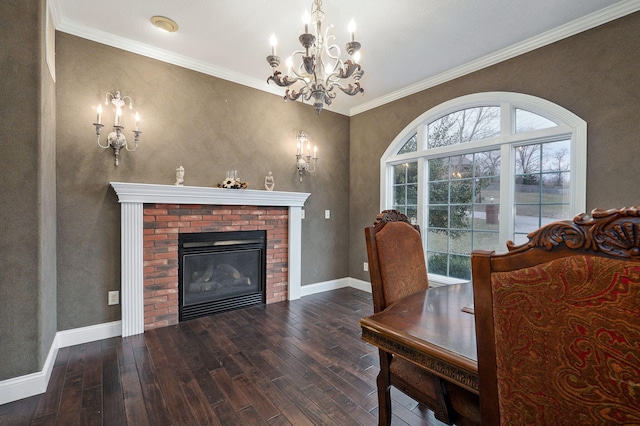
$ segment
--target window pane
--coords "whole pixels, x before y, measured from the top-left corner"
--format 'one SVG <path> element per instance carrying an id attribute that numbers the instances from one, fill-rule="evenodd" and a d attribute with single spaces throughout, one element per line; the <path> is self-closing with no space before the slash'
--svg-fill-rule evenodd
<path id="1" fill-rule="evenodd" d="M 520 233 L 527 234 L 539 228 L 540 227 L 539 216 L 539 211 L 540 207 L 537 203 L 536 205 L 516 205 L 515 208 L 516 214 L 514 219 L 515 225 L 515 233 Z"/>
<path id="2" fill-rule="evenodd" d="M 484 176 L 500 176 L 500 150 L 493 150 L 491 151 L 487 151 L 475 154 L 475 177 Z"/>
<path id="3" fill-rule="evenodd" d="M 447 180 L 449 177 L 449 158 L 441 158 L 428 161 L 429 181 L 436 181 Z"/>
<path id="4" fill-rule="evenodd" d="M 541 203 L 569 203 L 570 198 L 569 181 L 569 172 L 562 172 L 558 173 L 542 174 L 542 182 L 543 180 Z"/>
<path id="5" fill-rule="evenodd" d="M 451 205 L 450 210 L 450 222 L 449 226 L 451 230 L 451 234 L 453 238 L 457 238 L 460 234 L 459 232 L 453 230 L 471 229 L 472 225 L 471 219 L 472 209 L 472 205 Z"/>
<path id="6" fill-rule="evenodd" d="M 542 148 L 544 163 L 542 169 L 543 172 L 554 171 L 566 171 L 570 170 L 570 141 L 568 140 L 563 141 L 543 144 Z"/>
<path id="7" fill-rule="evenodd" d="M 450 256 L 449 275 L 450 277 L 471 280 L 471 262 L 469 256 L 452 255 Z"/>
<path id="8" fill-rule="evenodd" d="M 412 224 L 417 224 L 417 214 L 418 216 L 417 210 L 417 206 L 407 206 L 406 209 L 405 213 L 410 220 Z"/>
<path id="9" fill-rule="evenodd" d="M 418 197 L 417 168 L 417 162 L 406 163 L 393 166 L 394 185 L 393 186 L 393 208 L 405 213 L 415 224 L 417 221 L 417 201 Z"/>
<path id="10" fill-rule="evenodd" d="M 416 152 L 417 150 L 417 134 L 414 134 L 403 146 L 398 152 L 398 154 L 401 154 L 411 152 Z"/>
<path id="11" fill-rule="evenodd" d="M 469 179 L 463 179 L 465 180 L 451 181 L 451 192 L 450 203 L 462 203 L 471 201 L 473 194 L 473 180 Z"/>
<path id="12" fill-rule="evenodd" d="M 417 189 L 417 184 L 410 184 L 405 188 L 407 189 L 406 196 L 406 204 L 409 205 L 417 205 L 417 200 L 418 196 Z"/>
<path id="13" fill-rule="evenodd" d="M 450 175 L 452 179 L 468 178 L 472 176 L 474 171 L 473 168 L 473 154 L 468 154 L 470 155 L 465 155 L 450 157 Z"/>
<path id="14" fill-rule="evenodd" d="M 544 225 L 554 221 L 561 220 L 565 220 L 570 219 L 569 206 L 568 204 L 560 204 L 556 205 L 543 205 L 541 210 L 542 216 L 541 225 Z"/>
<path id="15" fill-rule="evenodd" d="M 394 186 L 394 199 L 393 203 L 396 205 L 406 205 L 406 198 L 405 196 L 406 190 L 405 186 Z"/>
<path id="16" fill-rule="evenodd" d="M 526 179 L 526 176 L 516 176 L 515 195 L 515 200 L 517 204 L 529 203 L 538 204 L 540 200 L 540 186 L 535 180 L 537 179 Z M 534 177 L 536 175 L 531 175 Z"/>
<path id="17" fill-rule="evenodd" d="M 472 243 L 472 232 L 459 232 L 455 239 L 451 240 L 450 251 L 451 253 L 464 254 L 470 255 L 471 251 Z"/>
<path id="18" fill-rule="evenodd" d="M 448 206 L 430 206 L 428 210 L 428 215 L 429 219 L 428 226 L 430 228 L 435 228 L 448 229 Z"/>
<path id="19" fill-rule="evenodd" d="M 498 232 L 474 232 L 473 237 L 473 249 L 492 250 L 499 252 L 505 252 L 507 247 L 499 247 L 499 236 Z"/>
<path id="20" fill-rule="evenodd" d="M 397 165 L 393 166 L 394 174 L 394 184 L 396 185 L 401 184 L 405 184 L 406 182 L 406 173 L 407 165 L 405 164 L 400 164 L 402 165 Z"/>
<path id="21" fill-rule="evenodd" d="M 436 182 L 429 184 L 429 204 L 448 204 L 449 200 L 449 182 Z"/>
<path id="22" fill-rule="evenodd" d="M 432 148 L 448 146 L 494 137 L 500 134 L 500 107 L 476 107 L 458 111 L 447 115 L 436 120 L 428 124 L 427 129 L 427 147 Z"/>
<path id="23" fill-rule="evenodd" d="M 448 255 L 445 253 L 427 253 L 427 269 L 429 273 L 441 275 L 448 276 Z"/>
<path id="24" fill-rule="evenodd" d="M 427 233 L 427 250 L 429 251 L 448 252 L 448 239 L 447 232 L 442 230 L 438 230 L 430 229 Z"/>
<path id="25" fill-rule="evenodd" d="M 515 151 L 516 167 L 516 174 L 523 175 L 529 175 L 540 171 L 541 155 L 540 144 L 536 144 L 532 145 L 518 146 Z"/>
<path id="26" fill-rule="evenodd" d="M 405 164 L 407 170 L 405 171 L 407 172 L 406 177 L 406 182 L 409 183 L 417 183 L 418 179 L 418 171 L 417 162 L 413 162 L 411 163 Z"/>
<path id="27" fill-rule="evenodd" d="M 518 133 L 540 129 L 548 128 L 557 126 L 557 123 L 539 115 L 523 109 L 515 109 L 515 115 L 516 133 Z"/>

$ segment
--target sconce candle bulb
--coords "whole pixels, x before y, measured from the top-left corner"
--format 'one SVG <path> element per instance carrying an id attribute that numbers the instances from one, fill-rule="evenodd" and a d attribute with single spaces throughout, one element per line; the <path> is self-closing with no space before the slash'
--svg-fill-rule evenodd
<path id="1" fill-rule="evenodd" d="M 124 129 L 123 122 L 123 114 L 122 107 L 126 105 L 128 100 L 129 109 L 132 109 L 132 99 L 128 96 L 121 97 L 120 91 L 116 91 L 116 94 L 107 93 L 105 97 L 105 105 L 109 105 L 109 99 L 115 108 L 113 131 L 107 136 L 107 144 L 102 146 L 101 139 L 101 130 L 104 126 L 102 123 L 102 106 L 98 104 L 97 111 L 97 122 L 92 124 L 95 126 L 98 146 L 104 149 L 113 148 L 115 159 L 115 166 L 119 165 L 120 150 L 124 148 L 128 151 L 136 151 L 140 136 L 140 117 L 138 113 L 135 114 L 135 131 L 133 129 L 135 145 L 133 149 L 130 149 L 125 136 L 122 133 Z"/>
<path id="2" fill-rule="evenodd" d="M 302 182 L 303 172 L 311 173 L 315 172 L 318 158 L 317 155 L 317 146 L 314 146 L 313 157 L 311 156 L 310 141 L 308 136 L 304 131 L 299 131 L 296 136 L 297 140 L 296 166 L 299 173 L 299 181 Z M 307 146 L 306 155 L 303 155 L 305 141 Z"/>

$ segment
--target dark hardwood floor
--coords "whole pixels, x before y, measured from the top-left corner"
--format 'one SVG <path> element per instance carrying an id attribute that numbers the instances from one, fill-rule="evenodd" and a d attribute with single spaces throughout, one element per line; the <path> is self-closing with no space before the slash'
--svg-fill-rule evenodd
<path id="1" fill-rule="evenodd" d="M 345 288 L 304 297 L 299 300 L 247 308 L 189 321 L 126 338 L 114 338 L 60 349 L 46 393 L 0 406 L 0 425 L 340 425 L 377 425 L 377 402 L 375 379 L 378 372 L 378 356 L 375 348 L 360 340 L 359 318 L 372 314 L 372 301 L 368 293 L 350 288 Z M 429 410 L 393 389 L 393 425 L 441 425 Z"/>

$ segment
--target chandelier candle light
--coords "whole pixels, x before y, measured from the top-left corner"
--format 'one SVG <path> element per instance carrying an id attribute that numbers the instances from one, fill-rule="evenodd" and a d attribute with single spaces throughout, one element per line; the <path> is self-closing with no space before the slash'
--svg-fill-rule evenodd
<path id="1" fill-rule="evenodd" d="M 127 96 L 121 97 L 120 91 L 116 91 L 116 94 L 106 93 L 104 104 L 109 106 L 109 97 L 115 108 L 113 131 L 108 134 L 107 141 L 107 145 L 101 145 L 101 130 L 104 126 L 102 123 L 102 106 L 100 103 L 97 108 L 97 121 L 92 124 L 96 127 L 97 142 L 100 148 L 106 149 L 110 147 L 114 149 L 115 161 L 115 166 L 119 165 L 120 150 L 124 148 L 128 151 L 136 151 L 138 144 L 140 135 L 142 132 L 140 129 L 140 117 L 137 111 L 135 114 L 135 130 L 133 130 L 135 143 L 135 147 L 130 149 L 125 137 L 122 133 L 124 129 L 123 122 L 122 109 L 126 104 L 127 98 L 129 103 L 129 109 L 132 110 L 133 104 L 131 97 Z"/>
<path id="2" fill-rule="evenodd" d="M 364 92 L 359 81 L 364 72 L 358 63 L 361 44 L 355 40 L 355 23 L 352 19 L 348 28 L 351 35 L 350 40 L 346 45 L 346 50 L 351 58 L 342 62 L 340 48 L 333 42 L 336 36 L 328 34 L 329 28 L 323 31 L 322 27 L 324 16 L 322 9 L 322 0 L 314 0 L 311 15 L 306 10 L 303 16 L 304 33 L 299 36 L 299 41 L 304 50 L 295 51 L 286 61 L 288 75 L 284 75 L 278 70 L 281 60 L 276 54 L 277 39 L 273 34 L 270 39 L 271 49 L 271 55 L 267 56 L 267 60 L 273 69 L 273 75 L 267 78 L 268 83 L 272 81 L 280 87 L 290 87 L 299 82 L 299 89 L 288 88 L 285 93 L 284 100 L 296 100 L 300 98 L 305 102 L 313 98 L 313 105 L 319 115 L 325 105 L 330 106 L 336 95 L 335 88 L 339 89 L 344 93 L 351 96 Z M 297 67 L 293 66 L 293 59 L 296 55 L 300 56 L 301 61 Z M 353 82 L 345 86 L 340 82 L 353 77 Z M 309 32 L 310 25 L 314 30 L 314 34 Z"/>

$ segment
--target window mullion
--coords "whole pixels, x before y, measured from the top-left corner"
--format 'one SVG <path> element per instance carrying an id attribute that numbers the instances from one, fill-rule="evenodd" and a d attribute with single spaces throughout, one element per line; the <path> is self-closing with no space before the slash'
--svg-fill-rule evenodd
<path id="1" fill-rule="evenodd" d="M 511 240 L 514 230 L 514 223 L 515 187 L 515 171 L 514 148 L 510 145 L 502 145 L 501 150 L 500 175 L 500 204 L 499 209 L 500 213 L 499 230 L 499 247 L 506 247 L 507 241 Z"/>

